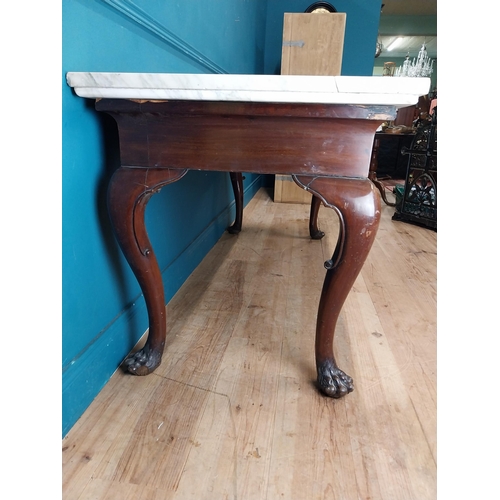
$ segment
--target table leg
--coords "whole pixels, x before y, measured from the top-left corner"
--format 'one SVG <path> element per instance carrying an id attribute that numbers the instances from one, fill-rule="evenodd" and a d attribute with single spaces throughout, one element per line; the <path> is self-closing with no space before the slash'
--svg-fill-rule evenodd
<path id="1" fill-rule="evenodd" d="M 124 366 L 127 371 L 136 375 L 148 375 L 160 365 L 166 338 L 166 323 L 164 289 L 160 270 L 146 231 L 144 217 L 146 205 L 150 198 L 164 186 L 178 180 L 185 174 L 186 170 L 122 167 L 113 174 L 108 190 L 108 210 L 115 235 L 124 254 L 141 287 L 145 300 L 149 317 L 149 332 L 145 346 L 139 351 L 125 360 Z"/>
<path id="2" fill-rule="evenodd" d="M 227 231 L 232 234 L 238 234 L 241 230 L 242 226 L 243 210 L 243 176 L 241 172 L 230 172 L 230 177 L 233 189 L 235 200 L 236 211 L 235 220 L 233 224 L 227 228 Z"/>
<path id="3" fill-rule="evenodd" d="M 314 195 L 313 194 L 311 201 L 310 215 L 309 226 L 309 230 L 311 239 L 314 239 L 318 240 L 323 238 L 325 234 L 324 232 L 319 230 L 318 225 L 318 217 L 319 211 L 321 204 L 321 199 Z"/>
<path id="4" fill-rule="evenodd" d="M 380 138 L 375 138 L 374 140 L 371 159 L 369 173 L 369 178 L 378 189 L 383 200 L 388 206 L 394 207 L 396 204 L 388 201 L 385 189 L 383 185 L 380 181 L 377 176 L 378 160 L 378 153 L 380 146 Z"/>
<path id="5" fill-rule="evenodd" d="M 366 259 L 376 235 L 380 218 L 380 196 L 369 179 L 358 179 L 297 176 L 295 180 L 314 195 L 318 196 L 326 206 L 334 209 L 338 214 L 340 221 L 339 237 L 331 260 L 324 263 L 327 269 L 318 310 L 315 350 L 319 389 L 329 397 L 340 398 L 353 390 L 353 379 L 338 368 L 333 352 L 333 341 L 336 324 L 342 307 L 348 294 Z"/>
<path id="6" fill-rule="evenodd" d="M 230 176 L 235 199 L 236 213 L 235 220 L 232 226 L 227 227 L 227 231 L 232 234 L 238 234 L 242 230 L 243 207 L 243 178 L 242 173 L 236 172 L 230 172 Z M 321 204 L 321 200 L 313 194 L 311 202 L 309 226 L 310 238 L 318 240 L 324 237 L 325 233 L 318 228 L 318 215 Z"/>

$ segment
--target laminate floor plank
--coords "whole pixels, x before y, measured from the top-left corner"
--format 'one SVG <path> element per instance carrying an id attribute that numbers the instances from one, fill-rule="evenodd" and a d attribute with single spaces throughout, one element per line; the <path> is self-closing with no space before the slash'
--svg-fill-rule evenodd
<path id="1" fill-rule="evenodd" d="M 354 378 L 355 392 L 337 401 L 320 395 L 315 385 L 314 342 L 318 302 L 325 273 L 324 262 L 332 257 L 338 234 L 338 216 L 322 206 L 318 223 L 327 236 L 321 241 L 310 240 L 308 233 L 308 205 L 273 203 L 267 191 L 262 188 L 244 210 L 243 231 L 237 236 L 225 233 L 167 306 L 167 343 L 161 367 L 148 377 L 131 377 L 118 370 L 63 441 L 63 498 L 67 500 L 186 500 L 276 500 L 434 500 L 436 496 L 436 232 L 390 219 L 394 210 L 383 204 L 380 230 L 366 262 L 347 299 L 337 325 L 334 346 L 338 365 Z"/>

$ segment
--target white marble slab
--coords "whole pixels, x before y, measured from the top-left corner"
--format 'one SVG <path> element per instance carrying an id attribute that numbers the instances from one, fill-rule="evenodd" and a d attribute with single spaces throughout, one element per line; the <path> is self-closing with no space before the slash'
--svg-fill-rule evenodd
<path id="1" fill-rule="evenodd" d="M 417 103 L 419 96 L 427 94 L 430 88 L 430 78 L 416 78 L 337 76 L 269 75 L 186 74 L 139 73 L 69 72 L 66 77 L 68 85 L 73 88 L 78 96 L 86 98 L 107 98 L 161 100 L 190 100 L 301 103 L 329 103 L 408 106 Z"/>

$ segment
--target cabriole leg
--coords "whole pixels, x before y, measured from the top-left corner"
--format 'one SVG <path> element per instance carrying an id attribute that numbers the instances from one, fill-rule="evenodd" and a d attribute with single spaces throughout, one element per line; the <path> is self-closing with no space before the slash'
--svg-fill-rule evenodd
<path id="1" fill-rule="evenodd" d="M 233 224 L 227 228 L 227 231 L 232 234 L 238 234 L 241 230 L 242 226 L 243 208 L 243 176 L 241 172 L 230 172 L 230 177 L 233 189 L 235 199 L 235 203 L 236 211 L 235 220 Z"/>
<path id="2" fill-rule="evenodd" d="M 318 219 L 319 211 L 321 204 L 321 199 L 314 195 L 312 196 L 310 212 L 309 229 L 311 239 L 319 240 L 323 238 L 325 234 L 323 231 L 319 230 L 318 225 Z"/>
<path id="3" fill-rule="evenodd" d="M 186 170 L 150 168 L 138 168 L 121 167 L 113 175 L 108 190 L 108 210 L 115 235 L 124 254 L 141 287 L 145 300 L 149 317 L 149 332 L 145 346 L 139 351 L 125 360 L 124 366 L 127 371 L 136 375 L 148 375 L 160 365 L 166 338 L 166 322 L 164 293 L 161 273 L 146 231 L 144 217 L 146 205 L 150 198 L 164 186 L 179 179 L 185 174 Z"/>
<path id="4" fill-rule="evenodd" d="M 340 221 L 339 237 L 331 260 L 324 263 L 327 270 L 324 282 L 318 311 L 315 350 L 319 389 L 326 395 L 335 398 L 340 398 L 354 389 L 352 378 L 339 369 L 333 353 L 333 342 L 336 323 L 345 300 L 368 255 L 376 235 L 380 218 L 380 196 L 369 179 L 356 179 L 297 176 L 296 181 L 321 199 L 326 206 L 334 209 L 338 214 Z"/>

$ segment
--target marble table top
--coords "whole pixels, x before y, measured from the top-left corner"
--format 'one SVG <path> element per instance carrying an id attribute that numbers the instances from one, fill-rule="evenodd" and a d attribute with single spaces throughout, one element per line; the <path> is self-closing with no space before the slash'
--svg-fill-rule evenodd
<path id="1" fill-rule="evenodd" d="M 366 77 L 352 76 L 259 75 L 197 74 L 77 72 L 69 72 L 66 76 L 68 85 L 73 88 L 78 96 L 86 98 L 107 98 L 147 100 L 185 100 L 296 103 L 350 104 L 357 105 L 392 105 L 398 108 L 416 104 L 420 95 L 428 94 L 430 87 L 430 78 L 420 78 L 370 76 Z"/>

